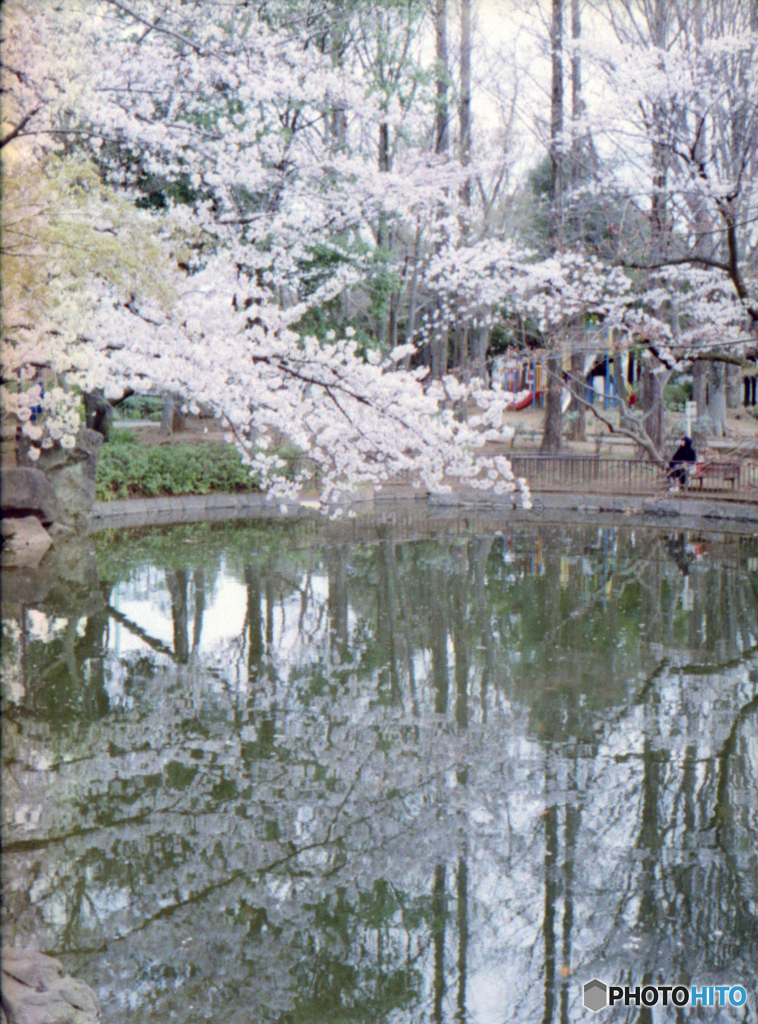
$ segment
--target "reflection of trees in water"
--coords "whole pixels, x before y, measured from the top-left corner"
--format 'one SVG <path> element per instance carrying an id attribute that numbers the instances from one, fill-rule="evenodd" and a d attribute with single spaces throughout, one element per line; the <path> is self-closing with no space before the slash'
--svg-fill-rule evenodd
<path id="1" fill-rule="evenodd" d="M 9 671 L 7 677 L 15 677 L 25 697 L 17 706 L 19 710 L 35 716 L 49 717 L 54 721 L 66 708 L 84 722 L 93 721 L 108 713 L 109 704 L 106 688 L 105 650 L 109 618 L 108 609 L 108 588 L 95 586 L 84 600 L 76 602 L 70 607 L 53 607 L 45 617 L 46 635 L 40 640 L 32 620 L 36 609 L 23 603 L 15 609 L 15 613 L 4 620 L 3 648 Z"/>
<path id="2" fill-rule="evenodd" d="M 17 788 L 8 793 L 9 838 L 6 882 L 22 939 L 33 935 L 49 948 L 75 950 L 108 991 L 102 951 L 128 975 L 144 1021 L 165 1019 L 179 990 L 187 1003 L 314 1021 L 332 1014 L 337 1003 L 372 1021 L 402 1006 L 413 1019 L 462 1020 L 475 1002 L 478 975 L 493 961 L 518 994 L 503 1010 L 503 1020 L 572 1021 L 584 972 L 665 981 L 678 971 L 700 977 L 731 968 L 755 986 L 756 836 L 755 694 L 758 621 L 752 581 L 738 563 L 695 562 L 685 580 L 660 539 L 641 536 L 624 545 L 614 531 L 544 531 L 537 537 L 520 534 L 398 546 L 388 534 L 372 546 L 323 548 L 289 563 L 287 551 L 247 552 L 238 572 L 246 594 L 245 624 L 234 651 L 241 664 L 204 669 L 203 620 L 208 613 L 207 567 L 174 565 L 166 571 L 174 638 L 152 665 L 146 638 L 134 706 L 108 712 L 107 680 L 120 661 L 106 650 L 107 627 L 119 614 L 112 591 L 50 646 L 32 642 L 26 665 L 89 695 L 66 705 L 74 721 L 96 723 L 55 748 L 55 771 L 41 774 L 30 762 L 48 745 L 55 714 L 26 681 L 25 697 L 15 704 L 6 743 Z M 43 809 L 40 822 L 22 820 L 35 799 Z M 41 775 L 53 796 L 34 793 Z"/>

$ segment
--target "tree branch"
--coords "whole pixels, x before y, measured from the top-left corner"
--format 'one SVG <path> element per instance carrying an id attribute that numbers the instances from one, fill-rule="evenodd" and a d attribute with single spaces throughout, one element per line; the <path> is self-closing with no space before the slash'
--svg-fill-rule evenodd
<path id="1" fill-rule="evenodd" d="M 740 356 L 715 351 L 686 355 L 682 357 L 684 361 L 692 361 L 721 362 L 751 370 L 754 374 L 758 372 L 758 364 L 753 360 Z"/>
<path id="2" fill-rule="evenodd" d="M 0 149 L 22 133 L 24 128 L 28 123 L 39 111 L 44 104 L 39 104 L 22 119 L 17 126 L 8 132 L 0 141 Z"/>
<path id="3" fill-rule="evenodd" d="M 640 263 L 634 262 L 621 261 L 618 265 L 627 269 L 650 270 L 661 269 L 668 266 L 682 265 L 696 263 L 722 270 L 729 275 L 730 269 L 729 264 L 706 256 L 690 255 L 692 256 L 666 258 L 653 262 Z"/>
<path id="4" fill-rule="evenodd" d="M 645 429 L 642 416 L 638 421 L 637 414 L 632 414 L 623 398 L 619 396 L 624 417 L 635 424 L 636 429 L 628 428 L 614 424 L 611 420 L 599 413 L 594 404 L 586 399 L 571 386 L 576 382 L 569 377 L 566 382 L 575 401 L 589 409 L 595 417 L 607 427 L 610 433 L 628 437 L 646 452 L 654 463 L 664 468 L 666 463 L 649 437 Z M 551 373 L 545 365 L 546 376 L 552 376 L 563 385 L 564 381 L 560 375 Z"/>
<path id="5" fill-rule="evenodd" d="M 146 26 L 148 29 L 153 30 L 172 38 L 188 46 L 199 55 L 203 52 L 198 44 L 183 36 L 166 28 L 161 27 L 158 21 L 151 22 L 130 9 L 123 3 L 118 0 L 106 0 L 106 2 L 118 9 L 136 21 Z"/>

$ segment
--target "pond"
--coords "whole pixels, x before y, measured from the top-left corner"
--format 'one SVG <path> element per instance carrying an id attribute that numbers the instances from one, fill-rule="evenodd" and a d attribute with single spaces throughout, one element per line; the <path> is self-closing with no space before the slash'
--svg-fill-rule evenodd
<path id="1" fill-rule="evenodd" d="M 429 538 L 400 523 L 339 532 L 320 525 L 258 521 L 96 534 L 86 570 L 35 595 L 22 580 L 3 589 L 4 941 L 48 950 L 97 990 L 108 1024 L 131 1022 L 450 1022 L 482 1024 L 584 1021 L 583 984 L 595 978 L 609 985 L 721 986 L 728 1006 L 697 1011 L 712 1021 L 758 1020 L 758 537 L 557 524 L 456 522 Z M 597 1020 L 674 1021 L 682 1010 L 616 1007 Z"/>

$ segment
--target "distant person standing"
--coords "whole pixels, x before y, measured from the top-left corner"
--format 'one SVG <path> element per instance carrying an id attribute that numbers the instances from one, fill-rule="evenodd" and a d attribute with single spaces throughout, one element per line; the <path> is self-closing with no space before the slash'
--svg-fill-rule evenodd
<path id="1" fill-rule="evenodd" d="M 688 474 L 688 465 L 696 462 L 697 456 L 690 437 L 684 435 L 679 446 L 668 464 L 667 471 L 669 482 L 672 487 L 679 487 L 686 485 Z"/>

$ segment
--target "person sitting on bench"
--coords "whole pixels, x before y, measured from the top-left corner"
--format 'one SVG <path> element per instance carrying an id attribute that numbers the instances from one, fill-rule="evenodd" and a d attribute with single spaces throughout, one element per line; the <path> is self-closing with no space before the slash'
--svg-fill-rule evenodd
<path id="1" fill-rule="evenodd" d="M 684 436 L 679 446 L 668 464 L 667 471 L 669 482 L 672 487 L 684 486 L 687 482 L 688 472 L 688 464 L 695 464 L 697 457 L 690 437 Z"/>

